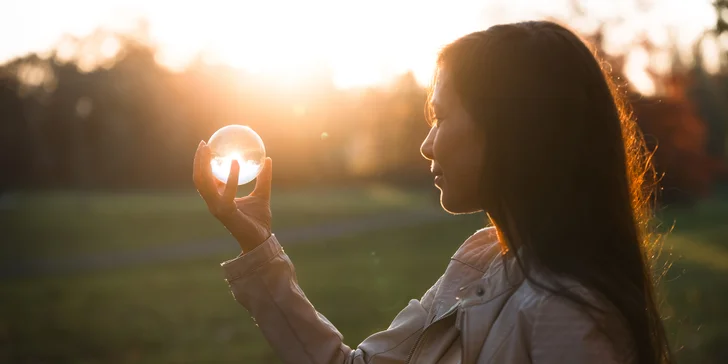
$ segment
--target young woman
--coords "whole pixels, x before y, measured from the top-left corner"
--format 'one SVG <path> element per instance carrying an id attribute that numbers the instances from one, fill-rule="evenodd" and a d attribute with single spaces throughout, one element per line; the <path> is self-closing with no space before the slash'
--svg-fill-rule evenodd
<path id="1" fill-rule="evenodd" d="M 411 300 L 386 330 L 372 335 L 354 349 L 345 345 L 337 329 L 312 307 L 297 283 L 293 265 L 270 230 L 271 162 L 268 158 L 251 196 L 235 199 L 236 185 L 216 185 L 210 171 L 210 149 L 201 141 L 195 159 L 194 181 L 211 211 L 241 244 L 243 254 L 221 265 L 235 298 L 249 311 L 280 358 L 287 363 L 668 363 L 670 352 L 656 304 L 650 269 L 648 224 L 651 171 L 641 135 L 593 53 L 574 33 L 552 22 L 525 22 L 500 25 L 464 36 L 445 47 L 439 55 L 438 70 L 429 102 L 433 123 L 420 151 L 431 163 L 436 186 L 440 189 L 442 208 L 454 214 L 485 212 L 493 225 L 474 233 L 455 253 L 442 277 L 418 300 Z M 237 181 L 238 166 L 232 167 L 230 181 Z"/>

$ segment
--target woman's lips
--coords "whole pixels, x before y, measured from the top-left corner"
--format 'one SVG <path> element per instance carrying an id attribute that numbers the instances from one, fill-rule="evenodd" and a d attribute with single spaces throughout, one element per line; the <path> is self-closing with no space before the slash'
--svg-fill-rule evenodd
<path id="1" fill-rule="evenodd" d="M 434 178 L 434 184 L 440 186 L 443 180 L 443 176 L 441 175 L 436 175 Z"/>

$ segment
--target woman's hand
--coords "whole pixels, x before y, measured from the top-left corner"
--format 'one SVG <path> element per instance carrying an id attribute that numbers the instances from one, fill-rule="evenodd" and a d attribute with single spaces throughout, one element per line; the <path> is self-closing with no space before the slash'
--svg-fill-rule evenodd
<path id="1" fill-rule="evenodd" d="M 193 180 L 198 191 L 206 203 L 210 212 L 223 224 L 238 242 L 244 253 L 248 252 L 264 242 L 271 236 L 271 219 L 270 198 L 272 174 L 272 162 L 271 158 L 266 158 L 262 169 L 257 178 L 255 187 L 252 193 L 246 197 L 236 198 L 239 165 L 237 161 L 233 161 L 227 184 L 222 183 L 212 175 L 211 162 L 211 151 L 204 141 L 200 141 L 195 155 L 193 170 Z"/>

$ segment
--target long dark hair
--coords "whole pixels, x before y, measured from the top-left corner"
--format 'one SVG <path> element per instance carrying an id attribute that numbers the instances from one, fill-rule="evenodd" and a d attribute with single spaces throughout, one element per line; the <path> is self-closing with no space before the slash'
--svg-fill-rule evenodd
<path id="1" fill-rule="evenodd" d="M 485 134 L 485 162 L 482 180 L 481 205 L 498 231 L 505 250 L 525 249 L 522 264 L 526 273 L 539 267 L 553 276 L 567 276 L 603 296 L 620 312 L 630 331 L 639 364 L 670 363 L 671 354 L 657 306 L 652 270 L 654 240 L 649 231 L 655 175 L 643 138 L 625 103 L 592 49 L 573 32 L 548 20 L 495 25 L 487 30 L 469 34 L 446 46 L 439 55 L 438 68 L 446 72 L 463 105 Z M 555 291 L 585 306 L 589 304 L 566 290 Z"/>

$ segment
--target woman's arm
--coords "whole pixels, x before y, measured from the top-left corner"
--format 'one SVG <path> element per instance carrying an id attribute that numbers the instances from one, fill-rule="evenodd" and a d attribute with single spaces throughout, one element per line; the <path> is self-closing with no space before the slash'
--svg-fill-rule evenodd
<path id="1" fill-rule="evenodd" d="M 372 335 L 353 350 L 344 344 L 342 335 L 325 317 L 316 311 L 298 285 L 294 267 L 273 235 L 268 240 L 253 250 L 232 260 L 222 263 L 226 279 L 236 300 L 247 309 L 278 356 L 286 363 L 317 364 L 331 363 L 342 364 L 384 363 L 403 362 L 425 325 L 427 314 L 439 281 L 424 295 L 421 301 L 413 300 L 398 314 L 387 330 Z"/>
<path id="2" fill-rule="evenodd" d="M 226 279 L 236 299 L 250 312 L 268 341 L 281 358 L 288 363 L 331 363 L 342 364 L 403 362 L 425 324 L 428 308 L 435 290 L 428 292 L 422 302 L 413 299 L 405 309 L 401 311 L 389 328 L 366 339 L 356 350 L 352 350 L 342 342 L 342 336 L 331 323 L 315 310 L 303 293 L 297 283 L 294 267 L 270 231 L 271 223 L 270 197 L 272 174 L 272 160 L 267 158 L 257 179 L 255 189 L 246 197 L 236 198 L 239 165 L 233 160 L 227 184 L 221 183 L 212 176 L 210 147 L 201 141 L 196 152 L 193 167 L 193 180 L 210 211 L 230 232 L 240 245 L 244 253 L 237 258 L 222 264 Z"/>

